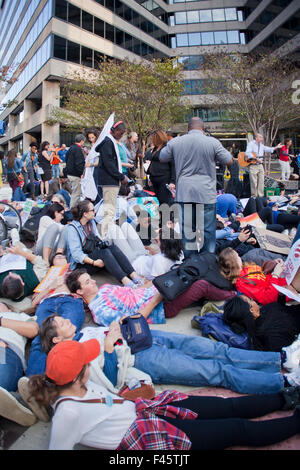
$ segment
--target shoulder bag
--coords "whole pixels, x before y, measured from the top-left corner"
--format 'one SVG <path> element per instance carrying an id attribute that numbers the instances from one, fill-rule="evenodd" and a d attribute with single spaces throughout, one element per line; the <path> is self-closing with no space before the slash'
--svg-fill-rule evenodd
<path id="1" fill-rule="evenodd" d="M 127 317 L 122 321 L 121 328 L 121 332 L 123 337 L 126 341 L 131 350 L 131 353 L 134 354 L 140 351 L 147 349 L 152 346 L 152 337 L 150 329 L 147 321 L 144 316 L 139 313 L 138 314 Z"/>

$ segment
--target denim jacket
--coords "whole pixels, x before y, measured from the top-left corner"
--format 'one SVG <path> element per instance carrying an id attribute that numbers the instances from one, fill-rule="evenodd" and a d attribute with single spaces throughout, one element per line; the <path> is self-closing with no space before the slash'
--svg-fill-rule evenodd
<path id="1" fill-rule="evenodd" d="M 36 153 L 35 152 L 33 160 L 31 160 L 31 152 L 30 150 L 22 156 L 22 159 L 23 165 L 27 167 L 30 162 L 32 162 L 32 165 L 33 167 L 37 165 L 38 163 L 38 154 Z"/>
<path id="2" fill-rule="evenodd" d="M 82 227 L 79 221 L 73 221 L 67 226 L 66 231 L 67 253 L 69 264 L 71 270 L 75 269 L 77 263 L 84 264 L 84 259 L 87 255 L 83 251 L 82 247 L 85 242 L 86 236 Z M 91 220 L 90 222 L 92 231 L 96 236 L 100 238 L 95 221 Z"/>

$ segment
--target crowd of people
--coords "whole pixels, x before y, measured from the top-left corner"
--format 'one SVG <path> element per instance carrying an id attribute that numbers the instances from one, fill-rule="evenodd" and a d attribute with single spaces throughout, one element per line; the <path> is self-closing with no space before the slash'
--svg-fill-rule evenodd
<path id="1" fill-rule="evenodd" d="M 193 450 L 222 449 L 237 445 L 262 446 L 279 442 L 300 433 L 300 309 L 299 304 L 300 192 L 289 193 L 280 181 L 281 194 L 273 197 L 265 196 L 263 161 L 265 152 L 280 150 L 281 180 L 290 176 L 285 158 L 291 158 L 291 141 L 272 147 L 264 147 L 262 135 L 257 134 L 245 151 L 249 161 L 255 159 L 249 170 L 250 193 L 243 194 L 235 149 L 230 152 L 216 139 L 206 134 L 201 118 L 190 118 L 187 134 L 175 137 L 162 130 L 154 131 L 149 137 L 147 150 L 143 158 L 135 131 L 127 135 L 124 121 L 108 122 L 101 131 L 95 127 L 78 134 L 70 147 L 33 142 L 20 160 L 15 149 L 8 151 L 5 174 L 13 193 L 12 201 L 21 201 L 16 207 L 21 216 L 26 198 L 34 201 L 28 220 L 34 228 L 10 229 L 10 244 L 0 253 L 0 416 L 29 427 L 38 420 L 52 421 L 49 450 L 72 449 L 79 443 L 93 448 L 113 450 Z M 218 318 L 218 327 L 209 338 L 199 334 L 189 335 L 149 328 L 152 323 L 162 324 L 196 302 L 202 314 L 193 318 L 192 325 L 201 329 L 201 316 L 212 325 Z M 155 395 L 155 384 L 223 387 L 246 396 L 231 398 L 194 396 L 171 389 Z M 275 251 L 262 246 L 249 217 L 270 233 L 281 234 L 295 255 L 291 260 L 279 244 Z M 278 410 L 295 410 L 288 417 L 264 421 L 250 420 Z M 226 184 L 217 177 L 218 167 L 228 168 L 232 179 Z M 114 280 L 97 286 L 97 274 L 106 270 Z M 143 163 L 147 184 L 138 184 L 137 171 Z M 13 257 L 9 268 L 1 266 L 8 254 Z M 287 275 L 290 262 L 295 267 L 292 279 Z M 129 335 L 127 327 L 130 321 L 138 321 Z M 242 347 L 236 347 L 238 338 L 246 338 Z"/>

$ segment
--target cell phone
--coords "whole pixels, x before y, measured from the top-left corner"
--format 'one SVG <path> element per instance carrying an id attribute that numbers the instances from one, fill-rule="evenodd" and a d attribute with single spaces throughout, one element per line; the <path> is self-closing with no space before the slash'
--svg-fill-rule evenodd
<path id="1" fill-rule="evenodd" d="M 5 250 L 7 247 L 10 241 L 9 239 L 4 239 L 6 240 L 1 241 L 1 245 L 3 250 Z"/>
<path id="2" fill-rule="evenodd" d="M 244 227 L 243 230 L 244 231 L 250 231 L 251 235 L 252 233 L 252 226 L 250 225 L 248 225 Z"/>

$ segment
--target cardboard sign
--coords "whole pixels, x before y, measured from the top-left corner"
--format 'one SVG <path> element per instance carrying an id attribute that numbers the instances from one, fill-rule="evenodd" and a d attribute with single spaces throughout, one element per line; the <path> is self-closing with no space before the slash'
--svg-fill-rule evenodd
<path id="1" fill-rule="evenodd" d="M 38 293 L 45 289 L 49 287 L 54 280 L 59 276 L 61 276 L 65 274 L 65 273 L 68 269 L 70 264 L 65 264 L 67 265 L 59 266 L 52 266 L 49 270 L 47 274 L 41 282 L 33 291 Z"/>
<path id="2" fill-rule="evenodd" d="M 240 218 L 240 223 L 242 228 L 248 225 L 252 225 L 251 226 L 263 229 L 265 229 L 265 225 L 262 221 L 257 212 L 252 214 L 251 214 L 248 216 L 241 219 Z"/>
<path id="3" fill-rule="evenodd" d="M 300 239 L 291 247 L 289 255 L 285 263 L 286 267 L 284 273 L 288 285 L 290 285 L 295 277 L 299 269 L 300 265 Z"/>
<path id="4" fill-rule="evenodd" d="M 279 233 L 272 231 L 263 229 L 256 227 L 253 228 L 253 233 L 256 238 L 258 243 L 262 249 L 283 255 L 288 255 L 289 253 L 292 242 L 289 237 L 285 234 Z"/>

